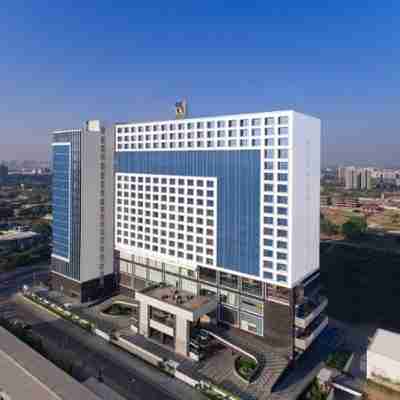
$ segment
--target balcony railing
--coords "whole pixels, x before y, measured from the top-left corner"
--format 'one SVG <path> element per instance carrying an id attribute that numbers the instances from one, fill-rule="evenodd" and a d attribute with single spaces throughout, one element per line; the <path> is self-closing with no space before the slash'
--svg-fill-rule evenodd
<path id="1" fill-rule="evenodd" d="M 320 296 L 306 301 L 297 307 L 296 311 L 295 322 L 296 326 L 304 329 L 322 313 L 326 308 L 328 304 L 328 299 L 324 296 Z"/>
<path id="2" fill-rule="evenodd" d="M 174 318 L 166 314 L 165 315 L 152 312 L 151 319 L 160 323 L 167 326 L 174 328 L 175 324 Z"/>
<path id="3" fill-rule="evenodd" d="M 165 334 L 169 336 L 174 337 L 174 327 L 171 326 L 166 324 L 165 322 L 160 322 L 154 319 L 150 319 L 150 321 L 149 326 L 154 329 Z"/>
<path id="4" fill-rule="evenodd" d="M 296 333 L 295 342 L 295 347 L 303 351 L 307 349 L 311 344 L 319 335 L 328 324 L 328 318 L 325 314 L 321 314 L 318 318 L 313 321 L 305 330 L 301 329 Z"/>

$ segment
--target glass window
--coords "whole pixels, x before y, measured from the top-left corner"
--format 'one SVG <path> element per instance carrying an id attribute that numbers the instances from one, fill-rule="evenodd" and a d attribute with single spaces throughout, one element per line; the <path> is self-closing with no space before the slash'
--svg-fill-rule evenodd
<path id="1" fill-rule="evenodd" d="M 274 158 L 274 150 L 270 149 L 267 149 L 265 152 L 265 158 L 270 159 Z"/>
<path id="2" fill-rule="evenodd" d="M 208 268 L 200 267 L 199 270 L 199 279 L 205 281 L 209 282 L 216 283 L 217 279 L 217 272 L 214 270 Z"/>
<path id="3" fill-rule="evenodd" d="M 288 116 L 282 116 L 278 118 L 279 124 L 288 124 L 289 119 Z"/>
<path id="4" fill-rule="evenodd" d="M 280 204 L 288 204 L 288 197 L 286 196 L 278 196 L 277 201 Z"/>
<path id="5" fill-rule="evenodd" d="M 288 170 L 288 162 L 279 161 L 278 164 L 278 169 L 281 170 Z"/>
<path id="6" fill-rule="evenodd" d="M 283 275 L 278 274 L 277 277 L 277 281 L 280 282 L 286 283 L 287 281 L 287 277 Z"/>
<path id="7" fill-rule="evenodd" d="M 176 274 L 179 274 L 180 270 L 179 266 L 178 266 L 171 264 L 165 264 L 165 271 L 168 272 Z"/>
<path id="8" fill-rule="evenodd" d="M 197 295 L 197 283 L 193 281 L 185 279 L 181 279 L 181 289 L 191 293 L 195 295 Z"/>
<path id="9" fill-rule="evenodd" d="M 265 118 L 265 125 L 274 125 L 275 121 L 273 117 L 267 117 L 269 118 Z"/>
<path id="10" fill-rule="evenodd" d="M 220 308 L 220 317 L 223 321 L 236 326 L 238 325 L 238 311 L 235 310 L 224 306 Z"/>
<path id="11" fill-rule="evenodd" d="M 277 266 L 277 270 L 280 271 L 287 272 L 287 266 L 286 264 L 278 263 Z"/>
<path id="12" fill-rule="evenodd" d="M 272 138 L 268 139 L 265 140 L 265 145 L 270 147 L 273 146 L 274 146 L 274 139 Z"/>
<path id="13" fill-rule="evenodd" d="M 236 293 L 226 290 L 221 289 L 220 292 L 220 301 L 223 303 L 233 306 L 237 306 L 239 302 L 239 295 Z"/>
<path id="14" fill-rule="evenodd" d="M 277 259 L 280 260 L 287 260 L 287 254 L 285 253 L 278 252 L 277 255 Z"/>
<path id="15" fill-rule="evenodd" d="M 263 336 L 263 319 L 259 317 L 242 312 L 240 314 L 240 327 L 241 329 L 259 336 Z"/>
<path id="16" fill-rule="evenodd" d="M 238 277 L 234 275 L 223 272 L 220 272 L 220 284 L 223 286 L 230 287 L 234 289 L 237 289 L 238 285 Z"/>
<path id="17" fill-rule="evenodd" d="M 273 279 L 273 274 L 272 272 L 264 271 L 263 273 L 264 279 L 274 280 Z"/>
<path id="18" fill-rule="evenodd" d="M 266 128 L 265 131 L 265 135 L 268 136 L 273 136 L 274 134 L 274 128 Z"/>
<path id="19" fill-rule="evenodd" d="M 278 152 L 278 158 L 288 158 L 288 150 L 286 149 L 279 149 Z"/>
<path id="20" fill-rule="evenodd" d="M 179 286 L 179 277 L 173 276 L 175 275 L 171 275 L 167 273 L 165 275 L 165 281 L 167 284 L 178 288 Z"/>
<path id="21" fill-rule="evenodd" d="M 216 297 L 217 295 L 217 288 L 215 287 L 203 284 L 201 284 L 200 287 L 200 295 L 203 296 L 207 296 Z"/>
<path id="22" fill-rule="evenodd" d="M 288 128 L 286 127 L 280 127 L 278 131 L 278 134 L 281 135 L 288 135 Z"/>
<path id="23" fill-rule="evenodd" d="M 268 260 L 264 260 L 263 263 L 263 268 L 269 269 L 273 269 L 274 267 L 273 261 Z"/>
<path id="24" fill-rule="evenodd" d="M 288 138 L 280 138 L 278 142 L 279 146 L 288 146 Z"/>
<path id="25" fill-rule="evenodd" d="M 274 187 L 273 186 L 275 185 L 271 184 L 268 184 L 264 185 L 264 187 L 265 191 L 269 192 L 273 192 Z"/>
<path id="26" fill-rule="evenodd" d="M 275 253 L 271 250 L 268 249 L 264 250 L 264 257 L 266 257 L 273 258 L 274 254 Z"/>
<path id="27" fill-rule="evenodd" d="M 265 165 L 265 169 L 269 170 L 273 170 L 274 169 L 274 165 L 273 161 L 266 161 L 264 167 Z"/>
<path id="28" fill-rule="evenodd" d="M 273 181 L 274 179 L 274 174 L 272 173 L 265 173 L 264 175 L 264 179 L 267 181 Z"/>
<path id="29" fill-rule="evenodd" d="M 277 235 L 278 237 L 282 237 L 286 238 L 288 236 L 288 232 L 286 230 L 278 229 L 277 231 Z"/>
<path id="30" fill-rule="evenodd" d="M 242 291 L 248 294 L 250 294 L 255 296 L 262 297 L 262 282 L 258 281 L 248 278 L 242 278 Z"/>
<path id="31" fill-rule="evenodd" d="M 283 215 L 287 215 L 288 211 L 289 210 L 285 207 L 278 207 L 278 214 Z"/>
<path id="32" fill-rule="evenodd" d="M 162 282 L 162 273 L 161 271 L 149 269 L 149 280 L 153 282 L 160 283 Z"/>
<path id="33" fill-rule="evenodd" d="M 287 193 L 288 191 L 288 186 L 286 185 L 279 184 L 278 187 L 278 192 L 283 193 Z"/>
<path id="34" fill-rule="evenodd" d="M 272 195 L 265 195 L 264 198 L 264 202 L 267 203 L 273 203 L 274 201 L 274 196 Z"/>
<path id="35" fill-rule="evenodd" d="M 261 301 L 250 298 L 249 297 L 241 296 L 241 299 L 240 304 L 241 310 L 243 310 L 256 314 L 263 315 L 264 307 L 264 303 Z"/>
<path id="36" fill-rule="evenodd" d="M 142 278 L 147 279 L 147 268 L 143 266 L 137 265 L 136 263 L 135 268 L 135 275 Z"/>

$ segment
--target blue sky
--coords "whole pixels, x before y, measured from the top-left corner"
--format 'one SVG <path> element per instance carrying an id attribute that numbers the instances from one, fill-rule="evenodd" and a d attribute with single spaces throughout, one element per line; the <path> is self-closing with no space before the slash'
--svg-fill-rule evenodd
<path id="1" fill-rule="evenodd" d="M 265 1 L 134 1 L 6 1 L 0 13 L 0 159 L 48 159 L 50 147 L 50 131 L 56 128 L 80 126 L 85 119 L 99 118 L 109 122 L 173 117 L 173 102 L 183 97 L 188 98 L 192 116 L 281 109 L 294 109 L 317 116 L 323 120 L 323 160 L 329 162 L 400 165 L 400 140 L 398 124 L 400 77 L 400 3 L 395 1 Z"/>

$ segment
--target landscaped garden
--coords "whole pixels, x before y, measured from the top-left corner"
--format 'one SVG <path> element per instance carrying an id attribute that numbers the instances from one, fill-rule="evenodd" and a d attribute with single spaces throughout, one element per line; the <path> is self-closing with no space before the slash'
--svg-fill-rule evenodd
<path id="1" fill-rule="evenodd" d="M 241 377 L 247 381 L 250 381 L 253 375 L 257 368 L 257 362 L 247 357 L 241 356 L 239 356 L 235 361 L 235 368 L 237 372 Z"/>
<path id="2" fill-rule="evenodd" d="M 77 325 L 89 332 L 93 332 L 96 328 L 94 324 L 86 320 L 58 305 L 49 301 L 47 299 L 37 295 L 38 294 L 26 292 L 24 295 L 25 297 L 39 305 L 47 309 L 61 317 L 72 322 Z"/>
<path id="3" fill-rule="evenodd" d="M 337 369 L 337 370 L 342 371 L 344 368 L 347 362 L 351 356 L 351 352 L 344 350 L 339 350 L 329 355 L 326 361 L 326 365 L 329 367 Z"/>
<path id="4" fill-rule="evenodd" d="M 132 307 L 124 304 L 123 303 L 115 302 L 110 306 L 103 310 L 102 313 L 112 316 L 130 316 L 132 313 Z"/>

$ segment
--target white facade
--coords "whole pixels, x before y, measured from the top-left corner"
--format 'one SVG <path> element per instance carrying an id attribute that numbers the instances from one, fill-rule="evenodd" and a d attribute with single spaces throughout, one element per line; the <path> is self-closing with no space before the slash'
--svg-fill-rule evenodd
<path id="1" fill-rule="evenodd" d="M 320 120 L 292 111 L 269 112 L 137 123 L 116 124 L 116 152 L 169 151 L 185 151 L 254 150 L 260 153 L 260 254 L 258 279 L 274 284 L 291 288 L 319 268 L 319 207 L 320 185 Z M 188 177 L 116 173 L 116 223 L 115 244 L 117 249 L 132 255 L 141 255 L 163 261 L 193 268 L 198 266 L 225 271 L 233 274 L 255 278 L 244 273 L 232 271 L 216 264 L 218 247 L 217 238 L 217 221 L 218 177 Z M 193 222 L 188 222 L 188 207 L 176 214 L 176 199 L 170 200 L 170 195 L 165 203 L 166 210 L 154 209 L 154 201 L 149 211 L 152 221 L 149 233 L 139 231 L 145 226 L 134 218 L 141 208 L 137 203 L 126 212 L 118 211 L 118 203 L 122 205 L 125 200 L 137 202 L 138 189 L 130 186 L 139 177 L 149 181 L 148 189 L 153 196 L 155 186 L 158 190 L 183 189 L 183 196 L 188 196 L 188 179 L 204 183 L 214 182 L 210 199 L 205 195 L 207 187 L 199 198 L 206 202 L 194 208 Z M 159 223 L 165 218 L 174 225 L 174 219 L 181 219 L 185 230 L 165 229 L 165 235 L 159 236 Z M 162 253 L 159 245 L 153 244 L 155 240 L 167 240 Z M 187 236 L 199 229 L 200 233 L 195 235 L 194 242 L 187 240 Z M 213 200 L 212 206 L 207 207 L 207 200 Z M 123 221 L 126 214 L 130 222 Z M 159 181 L 165 177 L 165 185 Z M 202 210 L 203 214 L 197 215 L 198 210 Z M 178 234 L 184 234 L 178 241 Z M 175 236 L 170 240 L 171 232 Z"/>
<path id="2" fill-rule="evenodd" d="M 113 247 L 114 225 L 105 221 L 113 221 L 114 187 L 114 175 L 113 164 L 114 142 L 111 132 L 100 126 L 100 121 L 95 120 L 87 122 L 87 129 L 81 137 L 81 251 L 80 255 L 81 271 L 81 283 L 113 273 L 114 267 Z"/>

